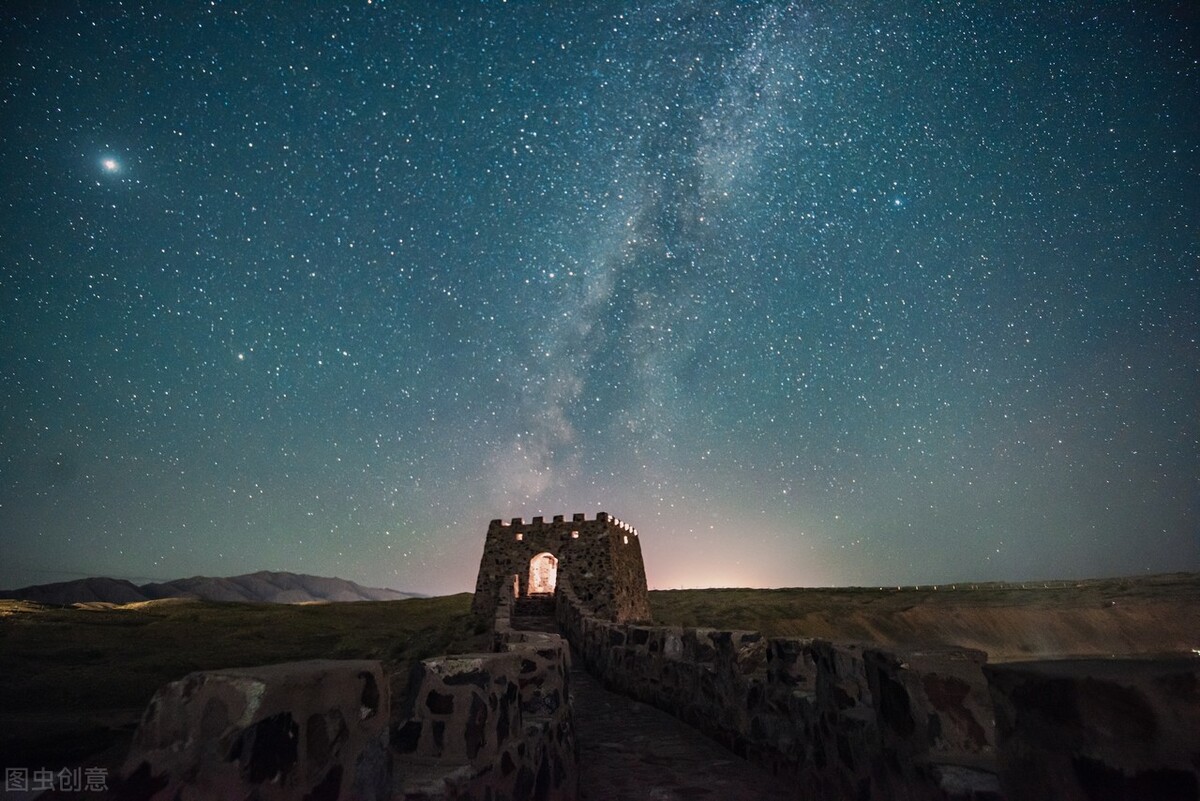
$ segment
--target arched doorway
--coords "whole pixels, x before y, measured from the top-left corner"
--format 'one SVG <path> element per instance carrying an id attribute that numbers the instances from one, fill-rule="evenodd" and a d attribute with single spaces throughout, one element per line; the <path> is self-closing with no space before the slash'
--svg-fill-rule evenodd
<path id="1" fill-rule="evenodd" d="M 558 564 L 558 560 L 552 553 L 544 552 L 538 554 L 531 559 L 530 563 L 528 585 L 528 594 L 552 594 L 555 590 Z"/>

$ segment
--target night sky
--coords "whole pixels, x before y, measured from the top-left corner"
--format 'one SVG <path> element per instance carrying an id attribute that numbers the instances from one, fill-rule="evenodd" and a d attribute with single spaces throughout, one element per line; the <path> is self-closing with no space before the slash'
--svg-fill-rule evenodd
<path id="1" fill-rule="evenodd" d="M 472 589 L 489 519 L 607 511 L 638 526 L 651 587 L 887 584 L 1056 578 L 1200 569 L 1200 21 L 1191 3 L 859 3 L 842 10 L 804 2 L 362 3 L 31 3 L 0 18 L 0 587 L 109 574 L 138 581 L 283 569 L 438 595 Z"/>

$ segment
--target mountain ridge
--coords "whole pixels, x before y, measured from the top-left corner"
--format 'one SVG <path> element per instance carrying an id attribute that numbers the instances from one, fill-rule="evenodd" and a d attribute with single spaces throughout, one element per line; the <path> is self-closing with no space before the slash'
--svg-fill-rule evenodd
<path id="1" fill-rule="evenodd" d="M 229 577 L 194 576 L 165 582 L 152 582 L 139 586 L 127 580 L 104 577 L 93 577 L 0 591 L 0 599 L 13 599 L 58 605 L 99 602 L 103 603 L 124 604 L 171 598 L 192 598 L 205 601 L 291 604 L 321 602 L 347 602 L 400 600 L 421 596 L 385 588 L 366 587 L 345 579 L 266 570 Z"/>

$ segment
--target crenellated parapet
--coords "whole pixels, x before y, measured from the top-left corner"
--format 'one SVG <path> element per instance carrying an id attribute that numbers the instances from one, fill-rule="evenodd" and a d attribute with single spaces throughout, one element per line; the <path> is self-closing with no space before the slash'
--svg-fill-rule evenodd
<path id="1" fill-rule="evenodd" d="M 617 621 L 650 620 L 644 566 L 637 529 L 631 524 L 605 512 L 599 512 L 590 520 L 586 514 L 554 515 L 549 522 L 544 517 L 495 519 L 489 523 L 472 609 L 478 617 L 490 620 L 495 614 L 503 588 L 511 588 L 514 597 L 553 594 L 558 576 L 569 576 L 576 593 L 599 615 Z"/>
<path id="2" fill-rule="evenodd" d="M 585 523 L 589 522 L 585 513 L 574 513 L 570 521 L 566 521 L 566 515 L 554 515 L 550 524 L 545 522 L 544 516 L 534 516 L 527 522 L 521 517 L 512 518 L 508 521 L 501 519 L 492 520 L 489 527 L 508 527 L 525 530 L 530 529 L 537 529 L 548 526 L 555 527 L 565 524 Z M 637 531 L 632 525 L 613 516 L 606 512 L 598 512 L 592 522 L 605 523 L 613 525 L 635 536 L 637 535 Z"/>

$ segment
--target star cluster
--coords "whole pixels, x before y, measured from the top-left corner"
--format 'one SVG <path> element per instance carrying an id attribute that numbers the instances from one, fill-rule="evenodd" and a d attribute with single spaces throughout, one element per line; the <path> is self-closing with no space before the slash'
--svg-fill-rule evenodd
<path id="1" fill-rule="evenodd" d="M 1200 160 L 1198 20 L 1171 3 L 1032 4 L 1016 9 L 941 3 L 664 2 L 412 4 L 373 1 L 320 7 L 231 3 L 170 7 L 109 2 L 8 11 L 0 28 L 0 176 L 0 581 L 11 586 L 95 574 L 157 579 L 281 568 L 436 594 L 471 589 L 489 518 L 608 510 L 638 525 L 652 586 L 779 586 L 1066 577 L 1200 568 Z"/>

